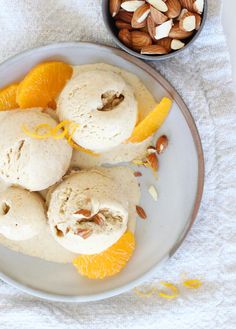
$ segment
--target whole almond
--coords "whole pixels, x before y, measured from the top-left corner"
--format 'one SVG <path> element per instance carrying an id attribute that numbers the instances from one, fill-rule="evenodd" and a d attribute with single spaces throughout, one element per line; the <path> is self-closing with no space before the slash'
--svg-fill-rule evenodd
<path id="1" fill-rule="evenodd" d="M 141 49 L 141 54 L 152 55 L 161 55 L 166 54 L 168 53 L 167 49 L 161 46 L 156 44 L 157 45 L 152 45 L 146 46 Z"/>
<path id="2" fill-rule="evenodd" d="M 141 28 L 145 26 L 146 25 L 146 21 L 148 14 L 149 16 L 150 10 L 150 6 L 148 4 L 144 4 L 137 9 L 135 11 L 132 18 L 131 24 L 133 28 Z"/>
<path id="3" fill-rule="evenodd" d="M 161 46 L 164 47 L 169 53 L 171 50 L 171 45 L 172 39 L 168 37 L 161 39 L 156 42 L 156 44 Z"/>
<path id="4" fill-rule="evenodd" d="M 109 3 L 109 8 L 111 16 L 114 17 L 117 15 L 120 9 L 121 4 L 121 0 L 110 0 Z"/>
<path id="5" fill-rule="evenodd" d="M 121 20 L 117 20 L 116 19 L 115 24 L 118 29 L 125 29 L 132 30 L 132 28 L 131 24 L 125 22 Z"/>
<path id="6" fill-rule="evenodd" d="M 182 7 L 188 9 L 190 11 L 194 10 L 193 9 L 193 4 L 194 0 L 179 0 Z"/>
<path id="7" fill-rule="evenodd" d="M 78 215 L 76 214 L 81 215 L 85 217 L 89 217 L 87 218 L 91 217 L 91 211 L 86 209 L 81 209 L 77 211 L 73 214 L 75 214 Z"/>
<path id="8" fill-rule="evenodd" d="M 133 49 L 135 50 L 139 50 L 139 51 L 144 47 L 152 44 L 152 40 L 149 34 L 144 32 L 136 31 L 132 31 L 130 32 L 131 36 L 131 44 Z"/>
<path id="9" fill-rule="evenodd" d="M 158 154 L 160 154 L 164 152 L 168 145 L 168 139 L 166 135 L 163 135 L 159 137 L 156 143 L 156 149 Z"/>
<path id="10" fill-rule="evenodd" d="M 195 17 L 196 21 L 196 28 L 194 29 L 199 30 L 200 26 L 201 26 L 202 18 L 199 14 L 195 13 L 193 13 Z"/>
<path id="11" fill-rule="evenodd" d="M 131 19 L 132 21 L 133 14 L 132 12 L 128 12 L 124 10 L 120 10 L 116 16 L 115 15 L 115 20 L 121 20 L 127 23 L 130 23 L 131 25 Z"/>
<path id="12" fill-rule="evenodd" d="M 193 32 L 192 31 L 190 32 L 184 31 L 179 28 L 179 23 L 176 22 L 172 28 L 169 34 L 169 37 L 174 39 L 178 39 L 180 40 L 185 39 L 191 36 Z"/>
<path id="13" fill-rule="evenodd" d="M 179 1 L 180 0 L 167 0 L 166 3 L 166 4 L 168 8 L 168 12 L 167 10 L 166 15 L 170 18 L 175 18 L 179 16 L 181 11 L 181 5 Z"/>
<path id="14" fill-rule="evenodd" d="M 124 43 L 127 47 L 131 47 L 132 43 L 131 38 L 131 32 L 127 29 L 121 29 L 118 34 L 118 37 L 122 43 Z"/>
<path id="15" fill-rule="evenodd" d="M 152 170 L 156 172 L 158 169 L 158 161 L 157 157 L 155 153 L 150 153 L 152 154 L 147 155 L 147 158 L 146 156 L 147 161 L 152 169 Z"/>
<path id="16" fill-rule="evenodd" d="M 155 30 L 156 32 L 155 28 L 156 26 L 154 21 L 151 15 L 149 15 L 147 19 L 147 26 L 148 32 L 152 39 L 155 40 Z"/>
<path id="17" fill-rule="evenodd" d="M 159 11 L 155 8 L 152 6 L 150 6 L 150 13 L 152 18 L 155 23 L 156 24 L 158 25 L 163 23 L 168 20 L 168 17 L 166 15 Z"/>
<path id="18" fill-rule="evenodd" d="M 147 218 L 146 212 L 144 210 L 141 206 L 136 205 L 136 211 L 138 215 L 140 218 L 145 219 Z"/>

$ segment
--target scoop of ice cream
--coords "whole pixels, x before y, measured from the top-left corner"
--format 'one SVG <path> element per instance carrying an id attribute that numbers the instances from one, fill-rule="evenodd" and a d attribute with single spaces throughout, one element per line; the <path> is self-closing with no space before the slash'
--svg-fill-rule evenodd
<path id="1" fill-rule="evenodd" d="M 72 154 L 72 149 L 65 139 L 55 139 L 51 138 L 43 139 L 35 139 L 25 134 L 21 127 L 24 125 L 31 131 L 36 125 L 43 124 L 47 124 L 53 127 L 58 123 L 48 115 L 37 109 L 29 109 L 27 110 L 19 110 L 9 111 L 0 122 L 0 177 L 6 182 L 10 184 L 19 185 L 32 191 L 37 191 L 45 189 L 54 184 L 65 174 L 69 167 Z"/>
<path id="2" fill-rule="evenodd" d="M 48 216 L 52 234 L 56 240 L 65 248 L 75 253 L 88 254 L 93 254 L 101 252 L 109 247 L 117 241 L 127 229 L 128 217 L 128 203 L 126 198 L 122 192 L 112 179 L 108 177 L 101 172 L 94 170 L 90 171 L 81 171 L 70 175 L 50 193 Z"/>
<path id="3" fill-rule="evenodd" d="M 131 135 L 137 120 L 137 103 L 131 86 L 127 84 L 121 76 L 115 73 L 99 70 L 95 70 L 79 74 L 69 81 L 59 97 L 57 109 L 60 120 L 70 120 L 80 124 L 73 136 L 75 142 L 85 148 L 93 151 L 99 153 L 109 150 L 122 143 Z"/>
<path id="4" fill-rule="evenodd" d="M 39 234 L 43 227 L 46 223 L 46 218 L 43 201 L 40 196 L 36 193 L 27 191 L 18 187 L 11 187 L 6 190 L 0 194 L 0 233 L 10 240 L 14 240 L 19 241 L 26 240 L 30 239 Z"/>

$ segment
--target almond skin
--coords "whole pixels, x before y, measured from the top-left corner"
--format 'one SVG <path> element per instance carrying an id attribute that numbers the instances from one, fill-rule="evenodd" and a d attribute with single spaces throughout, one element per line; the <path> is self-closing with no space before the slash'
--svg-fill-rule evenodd
<path id="1" fill-rule="evenodd" d="M 118 29 L 125 29 L 132 30 L 132 28 L 131 24 L 125 22 L 121 20 L 117 20 L 116 19 L 115 24 Z"/>
<path id="2" fill-rule="evenodd" d="M 156 32 L 155 28 L 156 26 L 154 21 L 151 15 L 149 15 L 147 19 L 147 26 L 148 32 L 152 39 L 155 40 L 155 30 Z"/>
<path id="3" fill-rule="evenodd" d="M 143 208 L 137 205 L 136 206 L 136 211 L 139 217 L 143 219 L 146 219 L 147 217 L 147 216 Z"/>
<path id="4" fill-rule="evenodd" d="M 114 17 L 116 21 L 117 20 L 121 20 L 127 23 L 130 23 L 131 25 L 131 19 L 132 21 L 133 14 L 132 12 L 128 12 L 124 10 L 120 10 L 116 16 Z"/>
<path id="5" fill-rule="evenodd" d="M 110 0 L 109 3 L 109 8 L 111 16 L 114 17 L 117 15 L 120 9 L 121 4 L 121 0 Z"/>
<path id="6" fill-rule="evenodd" d="M 182 7 L 188 9 L 190 11 L 194 10 L 193 9 L 193 1 L 195 0 L 179 0 Z"/>
<path id="7" fill-rule="evenodd" d="M 158 154 L 160 154 L 164 152 L 168 145 L 168 139 L 166 135 L 163 135 L 159 137 L 156 143 L 156 149 Z"/>
<path id="8" fill-rule="evenodd" d="M 134 176 L 137 177 L 141 177 L 142 175 L 142 173 L 138 171 L 136 171 L 135 173 L 134 171 Z"/>
<path id="9" fill-rule="evenodd" d="M 179 28 L 179 23 L 175 23 L 170 32 L 169 35 L 170 38 L 182 40 L 183 39 L 185 39 L 191 36 L 193 32 L 192 31 L 190 32 L 184 31 Z"/>
<path id="10" fill-rule="evenodd" d="M 124 43 L 127 47 L 131 47 L 132 43 L 131 38 L 131 34 L 129 30 L 127 29 L 121 29 L 118 34 L 118 37 L 122 43 Z"/>
<path id="11" fill-rule="evenodd" d="M 161 46 L 156 44 L 157 45 L 150 45 L 142 48 L 141 50 L 141 54 L 154 55 L 156 54 L 159 55 L 167 54 L 168 53 L 167 49 Z"/>
<path id="12" fill-rule="evenodd" d="M 159 11 L 155 8 L 152 6 L 150 6 L 150 13 L 152 18 L 156 25 L 162 24 L 163 23 L 168 20 L 168 17 L 166 15 Z"/>
<path id="13" fill-rule="evenodd" d="M 136 31 L 132 31 L 131 33 L 130 31 L 131 37 L 131 44 L 133 49 L 136 50 L 140 51 L 143 47 L 148 46 L 152 44 L 152 40 L 149 34 L 144 32 Z"/>
<path id="14" fill-rule="evenodd" d="M 159 166 L 158 165 L 158 161 L 157 157 L 155 153 L 150 153 L 152 154 L 148 154 L 146 158 L 147 160 L 147 161 L 152 169 L 152 170 L 156 172 L 157 171 Z"/>
<path id="15" fill-rule="evenodd" d="M 149 16 L 150 10 L 150 6 L 148 4 L 144 4 L 137 9 L 135 11 L 132 18 L 131 24 L 133 28 L 141 28 L 145 26 L 146 25 L 146 21 L 148 14 Z"/>
<path id="16" fill-rule="evenodd" d="M 168 12 L 167 10 L 166 14 L 168 17 L 169 18 L 175 18 L 179 16 L 181 11 L 181 5 L 179 1 L 180 0 L 167 0 L 166 3 L 166 4 L 168 8 Z"/>

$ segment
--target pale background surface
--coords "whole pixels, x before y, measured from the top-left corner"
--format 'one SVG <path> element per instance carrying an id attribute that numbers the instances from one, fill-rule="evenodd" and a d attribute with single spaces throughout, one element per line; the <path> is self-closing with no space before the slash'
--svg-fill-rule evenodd
<path id="1" fill-rule="evenodd" d="M 181 296 L 175 300 L 164 300 L 155 296 L 145 299 L 138 297 L 132 291 L 111 299 L 87 304 L 71 304 L 47 302 L 25 294 L 0 281 L 0 329 L 32 329 L 53 328 L 62 329 L 69 328 L 100 329 L 126 328 L 143 329 L 232 329 L 236 328 L 236 227 L 235 223 L 236 205 L 235 201 L 236 181 L 235 167 L 236 151 L 236 119 L 235 96 L 231 81 L 232 75 L 229 54 L 220 18 L 221 5 L 223 1 L 228 4 L 227 15 L 233 15 L 232 24 L 236 21 L 232 7 L 233 0 L 209 0 L 209 15 L 203 32 L 195 44 L 175 58 L 159 63 L 150 63 L 168 79 L 182 96 L 194 117 L 200 133 L 204 150 L 206 169 L 205 191 L 196 223 L 180 249 L 162 268 L 158 269 L 154 278 L 139 289 L 152 286 L 157 287 L 161 280 L 170 281 L 179 285 L 184 272 L 188 278 L 200 278 L 204 284 L 198 291 L 192 291 L 181 288 Z M 0 62 L 25 49 L 53 42 L 78 40 L 113 44 L 104 27 L 101 14 L 101 0 L 0 0 L 0 27 L 1 31 L 0 46 Z M 226 26 L 231 22 L 225 15 Z M 236 28 L 228 28 L 230 33 Z"/>
<path id="2" fill-rule="evenodd" d="M 235 85 L 236 85 L 236 21 L 235 17 L 236 7 L 236 1 L 232 0 L 224 0 L 223 3 L 223 11 L 222 20 L 226 35 L 231 57 L 231 61 L 233 70 L 233 77 Z"/>

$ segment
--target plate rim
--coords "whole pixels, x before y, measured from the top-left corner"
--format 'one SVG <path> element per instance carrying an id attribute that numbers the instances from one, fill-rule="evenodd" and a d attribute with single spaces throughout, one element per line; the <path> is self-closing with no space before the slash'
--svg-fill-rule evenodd
<path id="1" fill-rule="evenodd" d="M 166 260 L 173 256 L 182 244 L 193 225 L 196 219 L 201 203 L 204 187 L 205 167 L 203 150 L 200 136 L 194 119 L 189 109 L 180 95 L 168 80 L 148 64 L 140 59 L 132 56 L 124 51 L 114 47 L 105 45 L 99 43 L 78 41 L 70 42 L 63 42 L 49 43 L 43 46 L 30 48 L 6 59 L 0 63 L 0 69 L 5 66 L 6 63 L 12 64 L 21 57 L 36 51 L 42 51 L 49 48 L 53 49 L 54 48 L 81 47 L 81 46 L 111 50 L 116 55 L 137 66 L 148 73 L 153 78 L 160 83 L 163 88 L 168 91 L 179 107 L 191 132 L 198 158 L 198 175 L 196 195 L 191 215 L 179 238 L 174 245 L 158 263 L 134 280 L 120 287 L 95 294 L 72 296 L 61 294 L 54 294 L 31 287 L 19 282 L 10 276 L 0 272 L 0 278 L 7 283 L 33 296 L 52 301 L 65 302 L 85 302 L 101 300 L 115 296 L 128 291 L 134 288 L 143 282 L 149 279 L 164 262 Z"/>

